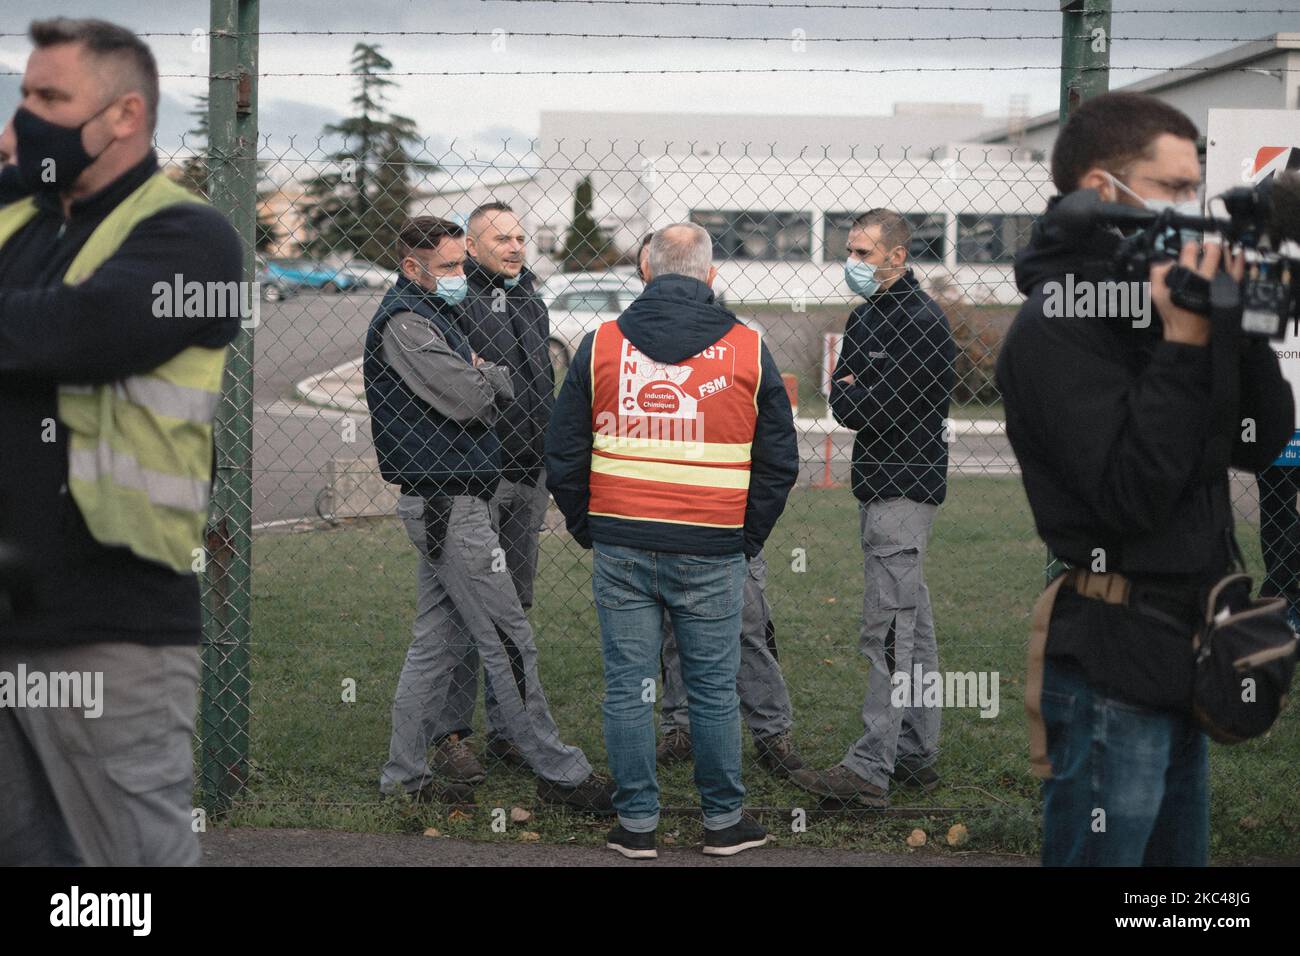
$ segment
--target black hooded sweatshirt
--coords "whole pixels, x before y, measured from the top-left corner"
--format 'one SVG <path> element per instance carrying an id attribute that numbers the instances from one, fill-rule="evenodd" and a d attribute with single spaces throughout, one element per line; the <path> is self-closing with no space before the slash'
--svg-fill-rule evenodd
<path id="1" fill-rule="evenodd" d="M 779 371 L 764 343 L 761 347 L 761 367 L 747 504 L 743 529 L 714 528 L 649 521 L 630 521 L 588 514 L 590 462 L 592 450 L 591 357 L 594 332 L 584 337 L 570 366 L 546 434 L 547 486 L 565 517 L 571 535 L 586 549 L 595 541 L 655 551 L 708 555 L 743 553 L 749 558 L 757 554 L 780 516 L 799 471 L 799 452 L 789 399 Z M 619 330 L 638 350 L 657 361 L 677 364 L 716 343 L 738 322 L 734 314 L 717 304 L 712 290 L 700 280 L 672 274 L 654 278 L 633 304 L 618 318 Z"/>
<path id="2" fill-rule="evenodd" d="M 1224 462 L 1214 459 L 1211 348 L 1164 341 L 1162 321 L 1152 305 L 1147 328 L 1135 327 L 1133 316 L 1083 318 L 1045 315 L 1045 302 L 1067 283 L 1118 281 L 1112 259 L 1122 237 L 1102 228 L 1081 239 L 1068 238 L 1052 214 L 1058 197 L 1034 226 L 1030 243 L 1014 263 L 1018 288 L 1028 296 L 1006 337 L 997 365 L 997 380 L 1006 408 L 1007 434 L 1018 461 L 1038 532 L 1055 555 L 1081 568 L 1119 572 L 1184 599 L 1194 613 L 1208 585 L 1228 571 L 1234 544 L 1227 466 L 1255 472 L 1272 462 L 1293 432 L 1293 399 L 1268 341 L 1244 337 L 1228 346 L 1238 349 L 1239 394 L 1236 412 L 1223 417 L 1232 424 Z M 1090 678 L 1139 703 L 1179 705 L 1189 691 L 1190 655 L 1161 652 L 1162 641 L 1149 625 L 1116 616 L 1121 612 L 1061 592 L 1048 647 L 1049 656 L 1073 656 L 1084 663 Z M 1187 632 L 1175 637 L 1185 646 Z"/>

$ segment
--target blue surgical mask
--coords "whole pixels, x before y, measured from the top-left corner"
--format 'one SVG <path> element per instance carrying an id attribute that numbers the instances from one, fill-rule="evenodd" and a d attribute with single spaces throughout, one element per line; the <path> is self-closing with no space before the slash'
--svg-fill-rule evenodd
<path id="1" fill-rule="evenodd" d="M 1114 176 L 1107 172 L 1106 174 L 1117 188 L 1123 190 L 1150 210 L 1159 213 L 1171 208 L 1178 215 L 1198 217 L 1202 215 L 1201 203 L 1194 199 L 1176 203 L 1170 200 L 1157 198 L 1144 198 L 1139 196 L 1131 189 Z M 1191 229 L 1179 229 L 1180 244 L 1194 241 L 1199 242 L 1202 238 L 1202 233 Z M 1174 250 L 1172 254 L 1177 255 L 1178 250 Z"/>
<path id="2" fill-rule="evenodd" d="M 858 259 L 849 259 L 845 266 L 845 280 L 850 290 L 856 294 L 866 297 L 870 297 L 879 289 L 880 283 L 876 276 L 876 266 Z"/>
<path id="3" fill-rule="evenodd" d="M 437 277 L 437 285 L 433 293 L 451 305 L 458 305 L 465 299 L 467 292 L 467 280 L 464 275 L 457 276 L 445 276 Z"/>
<path id="4" fill-rule="evenodd" d="M 1147 201 L 1148 208 L 1160 212 L 1171 207 L 1175 213 L 1185 216 L 1193 216 L 1198 217 L 1202 215 L 1200 203 L 1194 199 L 1178 203 L 1167 200 L 1152 199 Z M 1167 253 L 1175 256 L 1179 254 L 1182 246 L 1189 242 L 1200 242 L 1203 237 L 1201 232 L 1193 229 L 1181 228 L 1179 232 L 1179 248 Z"/>

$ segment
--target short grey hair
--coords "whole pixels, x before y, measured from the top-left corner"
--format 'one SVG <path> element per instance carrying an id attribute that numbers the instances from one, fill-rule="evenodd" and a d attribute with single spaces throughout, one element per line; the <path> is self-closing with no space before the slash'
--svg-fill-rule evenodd
<path id="1" fill-rule="evenodd" d="M 655 232 L 650 242 L 648 267 L 652 278 L 667 274 L 685 275 L 706 282 L 712 265 L 712 238 L 705 228 L 695 223 L 685 222 L 671 224 Z"/>

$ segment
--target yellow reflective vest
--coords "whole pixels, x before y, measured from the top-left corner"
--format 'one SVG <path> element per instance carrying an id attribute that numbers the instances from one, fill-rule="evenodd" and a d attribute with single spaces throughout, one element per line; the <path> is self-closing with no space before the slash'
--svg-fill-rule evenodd
<path id="1" fill-rule="evenodd" d="M 219 400 L 226 348 L 188 347 L 148 373 L 98 385 L 59 383 L 57 415 L 68 436 L 68 488 L 93 538 L 107 546 L 126 546 L 138 557 L 165 565 L 180 573 L 191 573 L 202 546 L 211 488 L 213 421 Z M 137 223 L 176 203 L 203 201 L 159 172 L 148 179 L 105 217 L 74 258 L 62 280 L 71 286 L 82 282 L 113 255 Z M 29 197 L 0 209 L 0 248 L 37 213 L 34 200 Z"/>

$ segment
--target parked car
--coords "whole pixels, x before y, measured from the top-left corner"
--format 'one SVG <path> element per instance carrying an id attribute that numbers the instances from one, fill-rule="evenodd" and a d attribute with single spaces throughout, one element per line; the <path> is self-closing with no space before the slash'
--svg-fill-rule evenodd
<path id="1" fill-rule="evenodd" d="M 296 294 L 296 288 L 270 272 L 267 261 L 258 256 L 256 262 L 256 271 L 255 280 L 258 284 L 261 300 L 268 302 L 278 302 Z"/>
<path id="2" fill-rule="evenodd" d="M 327 266 L 323 263 L 304 258 L 274 259 L 268 261 L 267 268 L 270 274 L 296 290 L 307 288 L 328 292 L 345 292 L 357 286 L 356 279 L 334 267 Z"/>
<path id="3" fill-rule="evenodd" d="M 398 274 L 395 270 L 387 269 L 373 262 L 359 258 L 340 259 L 327 257 L 324 264 L 337 270 L 338 274 L 346 277 L 351 280 L 353 288 L 382 291 L 394 284 Z"/>
<path id="4" fill-rule="evenodd" d="M 549 308 L 550 322 L 549 352 L 557 383 L 561 382 L 582 339 L 604 322 L 616 319 L 643 292 L 644 286 L 638 276 L 612 273 L 578 273 L 555 276 L 548 280 L 540 291 Z M 745 324 L 764 334 L 762 327 L 750 318 L 741 317 Z"/>

